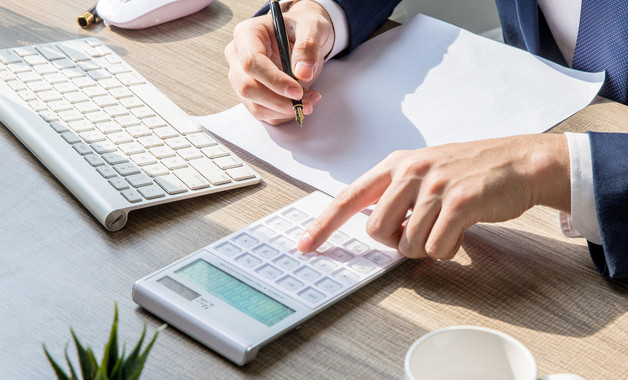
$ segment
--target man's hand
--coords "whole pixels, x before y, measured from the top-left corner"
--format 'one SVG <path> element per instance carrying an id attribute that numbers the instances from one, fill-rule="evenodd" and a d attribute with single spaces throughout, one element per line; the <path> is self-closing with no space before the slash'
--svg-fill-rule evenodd
<path id="1" fill-rule="evenodd" d="M 297 80 L 293 79 L 282 71 L 273 24 L 272 17 L 268 15 L 253 18 L 240 23 L 235 28 L 233 41 L 228 44 L 225 50 L 225 56 L 230 67 L 229 79 L 234 90 L 241 101 L 257 119 L 276 125 L 294 118 L 291 99 L 303 99 L 304 115 L 312 114 L 313 106 L 320 101 L 321 96 L 318 92 L 308 89 L 318 77 L 323 66 L 325 56 L 332 50 L 334 39 L 333 25 L 327 12 L 315 1 L 303 0 L 294 3 L 284 15 L 287 34 L 292 46 L 291 52 L 292 70 Z"/>
<path id="2" fill-rule="evenodd" d="M 322 213 L 307 228 L 297 245 L 300 250 L 307 252 L 316 249 L 339 227 L 354 214 L 371 205 L 376 204 L 367 224 L 367 231 L 374 239 L 398 250 L 407 257 L 418 258 L 429 256 L 440 259 L 451 259 L 459 249 L 466 229 L 477 222 L 498 222 L 515 218 L 535 205 L 543 205 L 570 212 L 570 174 L 568 145 L 565 136 L 554 134 L 540 134 L 444 145 L 411 151 L 398 151 L 393 153 L 342 191 Z M 408 210 L 413 213 L 406 219 Z"/>

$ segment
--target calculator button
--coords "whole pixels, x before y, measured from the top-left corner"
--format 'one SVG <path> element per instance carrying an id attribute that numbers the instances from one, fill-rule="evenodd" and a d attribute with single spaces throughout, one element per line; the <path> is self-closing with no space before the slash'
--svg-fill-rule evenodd
<path id="1" fill-rule="evenodd" d="M 369 250 L 369 246 L 356 239 L 350 239 L 349 241 L 344 244 L 344 245 L 348 250 L 357 255 L 361 255 Z"/>
<path id="2" fill-rule="evenodd" d="M 345 233 L 337 230 L 333 233 L 332 234 L 328 240 L 333 243 L 337 245 L 339 245 L 346 241 L 349 237 L 350 236 Z"/>
<path id="3" fill-rule="evenodd" d="M 325 273 L 329 273 L 339 267 L 338 263 L 326 257 L 319 257 L 319 258 L 312 262 L 311 266 Z"/>
<path id="4" fill-rule="evenodd" d="M 355 256 L 342 248 L 338 247 L 335 247 L 325 253 L 326 256 L 334 259 L 340 262 L 346 262 L 353 258 Z"/>
<path id="5" fill-rule="evenodd" d="M 287 271 L 291 271 L 296 268 L 300 265 L 299 261 L 285 254 L 272 261 L 276 264 L 276 265 L 283 269 Z"/>
<path id="6" fill-rule="evenodd" d="M 283 216 L 287 219 L 296 224 L 301 222 L 307 218 L 307 214 L 295 208 L 290 208 L 282 213 Z"/>
<path id="7" fill-rule="evenodd" d="M 278 236 L 268 241 L 268 243 L 278 248 L 283 251 L 288 251 L 293 248 L 295 248 L 295 242 L 283 236 Z"/>
<path id="8" fill-rule="evenodd" d="M 252 249 L 253 252 L 258 256 L 267 260 L 269 260 L 276 256 L 279 252 L 278 250 L 266 244 L 262 244 Z"/>
<path id="9" fill-rule="evenodd" d="M 300 227 L 296 226 L 292 228 L 291 228 L 285 232 L 286 236 L 287 236 L 296 241 L 299 240 L 304 231 L 304 229 Z"/>
<path id="10" fill-rule="evenodd" d="M 317 304 L 321 302 L 325 297 L 326 296 L 322 293 L 310 287 L 309 287 L 297 293 L 302 297 L 302 298 L 309 302 L 313 304 Z"/>
<path id="11" fill-rule="evenodd" d="M 363 275 L 367 275 L 368 274 L 377 268 L 380 268 L 376 264 L 371 261 L 367 260 L 363 258 L 359 257 L 348 264 L 348 267 Z"/>
<path id="12" fill-rule="evenodd" d="M 269 239 L 275 235 L 276 233 L 271 229 L 263 225 L 259 225 L 254 227 L 249 230 L 252 234 L 261 239 Z"/>
<path id="13" fill-rule="evenodd" d="M 315 284 L 318 288 L 324 291 L 325 293 L 330 294 L 336 293 L 339 290 L 343 288 L 343 285 L 327 277 L 325 277 L 325 278 L 319 281 Z"/>
<path id="14" fill-rule="evenodd" d="M 316 249 L 317 252 L 322 254 L 334 246 L 329 242 L 327 241 L 320 246 Z"/>
<path id="15" fill-rule="evenodd" d="M 313 269 L 306 266 L 302 266 L 302 267 L 298 269 L 293 272 L 295 276 L 307 282 L 312 282 L 316 280 L 321 277 L 321 274 Z"/>
<path id="16" fill-rule="evenodd" d="M 320 255 L 315 251 L 305 253 L 298 250 L 299 249 L 294 249 L 289 252 L 292 256 L 297 258 L 302 261 L 306 261 L 314 257 L 316 257 Z"/>
<path id="17" fill-rule="evenodd" d="M 365 255 L 364 257 L 369 260 L 378 265 L 383 266 L 387 264 L 392 261 L 392 258 L 385 254 L 379 251 L 375 250 L 374 250 Z"/>
<path id="18" fill-rule="evenodd" d="M 214 247 L 214 250 L 220 253 L 225 256 L 230 257 L 232 257 L 242 252 L 242 250 L 233 244 L 229 242 L 226 242 Z"/>
<path id="19" fill-rule="evenodd" d="M 265 223 L 273 229 L 277 231 L 283 231 L 292 226 L 292 224 L 286 220 L 278 216 L 274 216 L 274 217 L 269 218 Z"/>
<path id="20" fill-rule="evenodd" d="M 304 284 L 304 283 L 291 276 L 287 276 L 276 282 L 284 288 L 291 291 L 296 291 L 305 285 Z"/>
<path id="21" fill-rule="evenodd" d="M 357 274 L 346 269 L 343 269 L 338 272 L 333 274 L 332 277 L 337 280 L 348 286 L 351 285 L 355 283 L 359 280 L 360 276 Z"/>
<path id="22" fill-rule="evenodd" d="M 234 241 L 234 242 L 241 246 L 245 248 L 250 248 L 254 246 L 260 242 L 252 236 L 246 233 L 242 233 L 231 239 Z"/>
<path id="23" fill-rule="evenodd" d="M 301 225 L 305 227 L 306 227 L 314 221 L 316 219 L 313 217 L 309 217 L 301 222 Z"/>
<path id="24" fill-rule="evenodd" d="M 269 264 L 266 264 L 256 270 L 257 273 L 262 277 L 271 280 L 273 280 L 279 277 L 283 272 L 277 268 Z"/>
<path id="25" fill-rule="evenodd" d="M 246 253 L 236 258 L 235 260 L 243 266 L 247 268 L 252 268 L 257 266 L 263 262 L 259 259 L 248 253 Z"/>

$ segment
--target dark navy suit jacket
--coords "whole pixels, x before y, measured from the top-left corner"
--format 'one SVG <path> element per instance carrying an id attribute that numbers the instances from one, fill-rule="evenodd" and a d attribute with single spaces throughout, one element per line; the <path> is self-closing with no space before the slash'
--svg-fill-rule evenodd
<path id="1" fill-rule="evenodd" d="M 628 277 L 628 134 L 595 133 L 589 132 L 591 147 L 595 201 L 603 245 L 589 244 L 589 250 L 594 263 L 602 275 L 613 277 Z M 509 44 L 562 64 L 564 60 L 557 47 L 545 20 L 537 5 L 537 0 L 496 0 L 505 42 Z M 399 0 L 335 0 L 345 11 L 349 27 L 349 46 L 345 53 L 350 51 L 369 37 L 391 14 Z"/>

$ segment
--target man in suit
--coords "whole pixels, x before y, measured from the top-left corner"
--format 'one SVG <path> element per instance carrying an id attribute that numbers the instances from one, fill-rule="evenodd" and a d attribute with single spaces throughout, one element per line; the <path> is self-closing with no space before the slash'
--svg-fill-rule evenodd
<path id="1" fill-rule="evenodd" d="M 413 258 L 430 256 L 441 259 L 453 258 L 462 242 L 464 230 L 476 222 L 497 222 L 517 217 L 535 205 L 545 205 L 560 210 L 562 230 L 569 236 L 587 237 L 592 258 L 601 274 L 616 277 L 628 277 L 628 201 L 628 157 L 622 148 L 628 146 L 628 134 L 541 134 L 446 145 L 415 150 L 394 152 L 340 193 L 332 203 L 307 229 L 298 244 L 299 249 L 307 252 L 316 248 L 353 214 L 372 204 L 377 203 L 366 228 L 371 236 Z M 291 119 L 293 115 L 290 99 L 304 99 L 304 114 L 310 114 L 323 95 L 310 88 L 322 70 L 325 60 L 339 54 L 346 54 L 362 42 L 389 17 L 398 1 L 364 0 L 302 0 L 284 4 L 286 24 L 294 46 L 292 56 L 293 71 L 300 83 L 281 72 L 274 42 L 272 21 L 263 8 L 258 17 L 243 22 L 236 27 L 233 40 L 224 51 L 230 66 L 229 78 L 238 96 L 255 117 L 275 125 Z M 591 71 L 608 70 L 609 75 L 601 94 L 625 102 L 625 84 L 621 73 L 616 75 L 616 66 L 588 67 L 583 51 L 592 51 L 587 47 L 577 46 L 577 40 L 595 39 L 579 33 L 596 27 L 589 17 L 592 0 L 496 0 L 506 42 L 560 63 Z M 602 11 L 618 13 L 628 21 L 628 10 L 607 9 Z M 619 36 L 619 46 L 626 45 L 628 38 Z M 414 211 L 406 222 L 405 215 L 408 210 Z"/>

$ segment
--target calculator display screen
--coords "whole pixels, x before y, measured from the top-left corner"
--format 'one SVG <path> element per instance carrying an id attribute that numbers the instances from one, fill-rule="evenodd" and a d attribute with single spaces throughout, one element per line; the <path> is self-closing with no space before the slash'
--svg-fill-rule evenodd
<path id="1" fill-rule="evenodd" d="M 296 311 L 269 297 L 263 293 L 219 269 L 202 259 L 199 259 L 175 272 L 179 275 L 202 287 L 207 292 L 218 298 L 266 325 L 271 326 L 282 320 Z"/>

